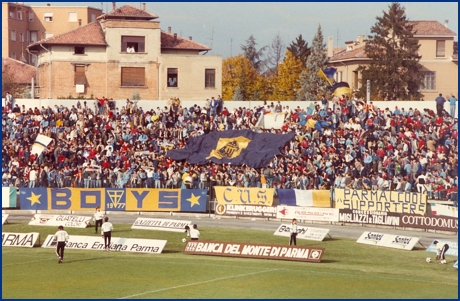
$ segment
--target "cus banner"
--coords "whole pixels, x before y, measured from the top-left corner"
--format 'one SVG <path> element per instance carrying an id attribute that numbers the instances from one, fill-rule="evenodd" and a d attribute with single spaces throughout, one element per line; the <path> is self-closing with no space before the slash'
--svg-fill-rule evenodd
<path id="1" fill-rule="evenodd" d="M 448 244 L 449 246 L 449 248 L 445 254 L 446 255 L 454 256 L 458 257 L 458 242 L 444 240 L 442 239 L 435 239 L 439 242 L 438 243 L 437 247 L 433 244 L 434 240 L 426 250 L 428 252 L 437 253 L 439 247 L 440 249 L 444 244 Z"/>
<path id="2" fill-rule="evenodd" d="M 17 194 L 17 188 L 15 187 L 2 187 L 2 208 L 16 208 L 17 206 L 17 198 L 16 200 Z"/>
<path id="3" fill-rule="evenodd" d="M 127 238 L 111 237 L 110 251 L 134 252 L 139 253 L 160 254 L 168 241 L 164 240 L 138 239 Z M 104 243 L 103 238 L 96 236 L 84 236 L 70 235 L 67 243 L 66 244 L 66 248 L 70 249 L 87 250 L 97 250 L 101 251 L 104 250 Z M 43 248 L 56 248 L 57 243 L 54 239 L 54 235 L 48 235 L 43 244 L 42 245 Z"/>
<path id="4" fill-rule="evenodd" d="M 273 205 L 274 188 L 254 188 L 232 187 L 215 186 L 214 188 L 217 201 L 220 204 L 245 205 L 252 205 L 269 206 Z"/>
<path id="5" fill-rule="evenodd" d="M 238 216 L 253 217 L 276 218 L 276 207 L 263 206 L 253 205 L 235 205 L 217 204 L 215 209 L 215 213 L 219 215 Z"/>
<path id="6" fill-rule="evenodd" d="M 339 222 L 339 209 L 333 208 L 321 208 L 309 207 L 287 206 L 277 206 L 277 218 L 282 219 L 291 219 L 295 218 L 301 220 L 322 221 L 335 222 Z"/>
<path id="7" fill-rule="evenodd" d="M 239 243 L 220 242 L 208 241 L 188 241 L 183 252 L 184 254 L 203 255 L 225 256 L 236 257 L 286 260 L 297 261 L 320 262 L 325 250 L 324 248 L 320 248 L 303 246 L 286 246 L 263 244 Z"/>
<path id="8" fill-rule="evenodd" d="M 138 217 L 134 223 L 131 229 L 136 229 L 159 230 L 164 231 L 181 232 L 185 232 L 185 226 L 191 227 L 192 223 L 191 221 L 177 220 L 164 219 L 152 218 L 146 218 Z"/>
<path id="9" fill-rule="evenodd" d="M 55 215 L 35 214 L 29 223 L 29 225 L 48 226 L 59 226 L 79 228 L 86 228 L 90 221 L 91 221 L 92 217 L 83 216 L 67 215 Z"/>
<path id="10" fill-rule="evenodd" d="M 308 227 L 304 226 L 299 226 L 298 224 L 297 229 L 297 238 L 302 239 L 312 240 L 319 241 L 323 241 L 329 231 L 329 229 L 317 228 Z M 279 226 L 279 227 L 274 233 L 274 235 L 288 237 L 290 237 L 290 229 L 291 225 L 289 224 L 283 224 Z"/>
<path id="11" fill-rule="evenodd" d="M 277 189 L 279 200 L 280 205 L 294 206 L 315 207 L 331 208 L 330 194 L 330 190 L 310 190 L 288 189 Z"/>
<path id="12" fill-rule="evenodd" d="M 2 225 L 5 223 L 9 215 L 10 214 L 2 214 Z"/>
<path id="13" fill-rule="evenodd" d="M 127 196 L 126 197 L 126 211 L 163 211 L 168 212 L 175 211 L 206 212 L 206 199 L 207 191 L 199 189 L 126 189 Z"/>
<path id="14" fill-rule="evenodd" d="M 371 211 L 381 211 L 401 213 L 420 214 L 422 215 L 426 212 L 427 194 L 411 192 L 384 191 L 376 190 L 366 190 L 344 189 L 334 189 L 334 200 L 336 203 L 335 207 L 341 209 L 352 209 Z"/>
<path id="15" fill-rule="evenodd" d="M 39 233 L 35 232 L 29 233 L 14 233 L 2 232 L 2 247 L 10 246 L 13 247 L 28 247 L 32 248 L 36 244 L 37 240 L 39 237 Z"/>
<path id="16" fill-rule="evenodd" d="M 419 238 L 415 237 L 403 236 L 371 232 L 366 231 L 361 235 L 357 241 L 357 243 L 367 244 L 399 249 L 408 250 L 412 250 L 419 240 Z"/>

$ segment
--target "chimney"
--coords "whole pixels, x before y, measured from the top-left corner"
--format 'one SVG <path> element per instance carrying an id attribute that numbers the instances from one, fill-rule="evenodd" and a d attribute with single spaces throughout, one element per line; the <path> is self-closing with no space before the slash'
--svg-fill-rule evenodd
<path id="1" fill-rule="evenodd" d="M 170 35 L 171 31 L 171 27 L 168 27 L 168 32 Z"/>
<path id="2" fill-rule="evenodd" d="M 146 11 L 146 3 L 142 3 L 142 10 L 145 11 Z"/>
<path id="3" fill-rule="evenodd" d="M 112 2 L 112 9 L 115 10 L 116 8 L 116 2 Z"/>
<path id="4" fill-rule="evenodd" d="M 189 40 L 192 40 L 192 36 L 189 36 Z"/>
<path id="5" fill-rule="evenodd" d="M 47 3 L 47 6 L 50 6 L 50 3 Z"/>
<path id="6" fill-rule="evenodd" d="M 446 19 L 445 22 L 445 27 L 448 28 L 448 24 L 449 20 Z"/>
<path id="7" fill-rule="evenodd" d="M 333 56 L 333 38 L 334 37 L 330 36 L 328 38 L 328 50 L 327 55 L 329 58 Z"/>

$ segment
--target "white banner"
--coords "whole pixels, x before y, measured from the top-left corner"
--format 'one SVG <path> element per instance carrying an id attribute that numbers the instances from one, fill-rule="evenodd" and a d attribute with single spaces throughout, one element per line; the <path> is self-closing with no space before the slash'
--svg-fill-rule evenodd
<path id="1" fill-rule="evenodd" d="M 152 218 L 148 218 L 138 217 L 134 223 L 131 229 L 140 229 L 157 230 L 164 231 L 181 232 L 185 232 L 185 226 L 190 226 L 191 228 L 192 223 L 191 221 L 177 220 L 164 219 Z"/>
<path id="2" fill-rule="evenodd" d="M 160 254 L 164 248 L 167 242 L 166 240 L 136 239 L 129 238 L 111 237 L 110 251 L 134 252 L 139 253 Z M 85 236 L 69 235 L 69 240 L 66 245 L 66 248 L 70 249 L 87 250 L 93 250 L 104 251 L 104 239 L 100 236 Z M 48 236 L 42 245 L 43 248 L 56 248 L 56 241 L 54 241 L 54 235 L 48 235 Z"/>
<path id="3" fill-rule="evenodd" d="M 2 214 L 2 225 L 5 223 L 9 215 L 10 214 Z"/>
<path id="4" fill-rule="evenodd" d="M 290 219 L 295 218 L 299 220 L 324 221 L 335 222 L 339 222 L 339 209 L 335 208 L 322 208 L 310 207 L 288 206 L 277 206 L 277 214 L 276 218 L 283 219 Z"/>
<path id="5" fill-rule="evenodd" d="M 61 225 L 65 227 L 80 228 L 86 228 L 92 219 L 92 217 L 85 216 L 65 215 L 53 215 L 35 214 L 29 223 L 29 225 L 50 226 L 59 226 Z"/>
<path id="6" fill-rule="evenodd" d="M 302 226 L 297 225 L 297 234 L 298 232 L 297 238 L 311 240 L 320 241 L 324 240 L 324 239 L 330 230 L 329 229 L 317 228 Z M 290 229 L 291 225 L 289 224 L 281 224 L 277 230 L 275 231 L 274 235 L 289 237 L 290 235 Z"/>
<path id="7" fill-rule="evenodd" d="M 357 243 L 367 244 L 380 246 L 385 247 L 401 249 L 406 250 L 412 250 L 419 240 L 419 238 L 415 237 L 387 234 L 366 231 L 358 238 Z"/>
<path id="8" fill-rule="evenodd" d="M 38 238 L 39 238 L 39 234 L 38 232 L 26 233 L 16 233 L 2 232 L 2 247 L 10 246 L 13 247 L 28 247 L 32 248 L 36 243 Z"/>
<path id="9" fill-rule="evenodd" d="M 444 205 L 431 202 L 430 204 L 431 210 L 431 214 L 433 215 L 444 216 L 457 217 L 458 219 L 458 211 L 457 207 L 453 206 Z"/>
<path id="10" fill-rule="evenodd" d="M 43 135 L 39 134 L 36 139 L 34 144 L 32 146 L 31 154 L 36 154 L 40 155 L 50 142 L 54 140 L 53 139 Z"/>

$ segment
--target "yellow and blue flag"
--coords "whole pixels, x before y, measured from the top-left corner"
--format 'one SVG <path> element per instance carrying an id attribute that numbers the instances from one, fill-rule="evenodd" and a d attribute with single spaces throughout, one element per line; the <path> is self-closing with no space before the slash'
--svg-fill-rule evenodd
<path id="1" fill-rule="evenodd" d="M 250 167 L 259 168 L 267 166 L 275 155 L 279 154 L 280 150 L 290 141 L 295 137 L 295 132 L 290 132 L 286 134 L 258 133 L 251 130 L 227 130 L 229 131 L 213 132 L 197 137 L 191 137 L 188 141 L 185 149 L 169 150 L 166 155 L 174 160 L 185 160 L 189 163 L 203 165 L 212 162 L 220 164 L 225 164 L 240 165 L 245 164 Z"/>
<path id="2" fill-rule="evenodd" d="M 329 67 L 325 69 L 319 69 L 317 73 L 323 79 L 331 84 L 332 84 L 333 80 L 333 78 L 337 70 L 338 69 L 331 67 Z"/>
<path id="3" fill-rule="evenodd" d="M 340 83 L 335 83 L 331 88 L 332 95 L 335 96 L 348 95 L 352 94 L 352 91 L 348 83 L 346 82 L 338 82 Z"/>

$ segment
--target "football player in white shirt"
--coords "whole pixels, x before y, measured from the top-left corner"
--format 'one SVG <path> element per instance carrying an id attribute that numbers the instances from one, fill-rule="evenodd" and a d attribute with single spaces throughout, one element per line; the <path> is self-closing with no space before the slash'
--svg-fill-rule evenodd
<path id="1" fill-rule="evenodd" d="M 62 225 L 57 228 L 59 229 L 54 236 L 54 240 L 57 241 L 56 252 L 56 253 L 59 258 L 58 263 L 62 263 L 64 256 L 64 251 L 66 244 L 66 243 L 69 239 L 69 234 L 65 231 L 63 226 Z"/>

